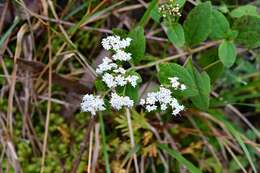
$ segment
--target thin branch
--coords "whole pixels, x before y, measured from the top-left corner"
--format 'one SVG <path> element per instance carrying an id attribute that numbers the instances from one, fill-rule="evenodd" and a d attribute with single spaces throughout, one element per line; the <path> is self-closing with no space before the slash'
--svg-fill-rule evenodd
<path id="1" fill-rule="evenodd" d="M 126 112 L 128 124 L 130 139 L 131 145 L 133 149 L 135 146 L 134 136 L 132 127 L 131 118 L 130 111 L 127 107 L 126 110 Z M 134 159 L 135 169 L 136 173 L 139 173 L 139 169 L 138 166 L 136 153 L 133 154 Z"/>

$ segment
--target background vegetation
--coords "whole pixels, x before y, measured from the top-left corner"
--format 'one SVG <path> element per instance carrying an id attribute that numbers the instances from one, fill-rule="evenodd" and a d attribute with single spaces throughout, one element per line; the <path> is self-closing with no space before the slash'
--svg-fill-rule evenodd
<path id="1" fill-rule="evenodd" d="M 172 16 L 162 17 L 157 8 L 167 1 L 123 0 L 62 0 L 58 1 L 40 0 L 0 1 L 0 123 L 0 172 L 23 172 L 27 173 L 42 172 L 102 172 L 124 173 L 129 172 L 152 173 L 188 172 L 197 173 L 203 172 L 216 173 L 256 172 L 260 171 L 259 117 L 260 113 L 260 28 L 259 1 L 241 0 L 176 0 L 171 3 L 180 5 L 181 17 Z M 180 97 L 186 108 L 179 116 L 172 116 L 170 112 L 160 112 L 148 113 L 139 106 L 130 111 L 135 142 L 134 148 L 131 146 L 127 121 L 126 112 L 110 110 L 92 118 L 89 114 L 80 112 L 81 97 L 86 93 L 101 92 L 105 89 L 96 81 L 92 71 L 107 53 L 100 44 L 102 38 L 114 33 L 131 36 L 135 44 L 133 51 L 134 59 L 130 66 L 142 76 L 142 83 L 137 91 L 131 91 L 131 94 L 139 93 L 139 98 L 146 93 L 157 88 L 160 84 L 166 84 L 167 76 L 180 75 L 190 91 Z M 136 156 L 138 163 L 137 168 L 133 161 Z"/>

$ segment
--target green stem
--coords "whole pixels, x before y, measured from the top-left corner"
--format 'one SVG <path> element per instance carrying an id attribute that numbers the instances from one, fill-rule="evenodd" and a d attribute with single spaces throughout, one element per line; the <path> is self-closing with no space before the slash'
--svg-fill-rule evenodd
<path id="1" fill-rule="evenodd" d="M 110 173 L 110 167 L 108 154 L 106 142 L 106 137 L 104 123 L 102 113 L 99 113 L 99 118 L 101 130 L 102 139 L 103 151 L 104 158 L 106 167 L 106 173 Z"/>

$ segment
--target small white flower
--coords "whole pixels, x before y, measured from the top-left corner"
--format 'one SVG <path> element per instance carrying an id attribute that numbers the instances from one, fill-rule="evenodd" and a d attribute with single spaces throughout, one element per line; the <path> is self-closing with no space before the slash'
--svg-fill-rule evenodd
<path id="1" fill-rule="evenodd" d="M 128 76 L 127 79 L 128 83 L 129 81 L 130 83 L 133 87 L 136 87 L 137 83 L 137 80 L 140 78 L 138 76 L 134 75 L 130 76 Z"/>
<path id="2" fill-rule="evenodd" d="M 99 64 L 97 69 L 96 70 L 97 73 L 100 74 L 104 73 L 105 72 L 110 70 L 115 69 L 117 68 L 117 64 L 111 62 L 113 61 L 107 57 L 105 57 L 104 59 L 103 57 L 103 62 L 100 64 Z"/>
<path id="3" fill-rule="evenodd" d="M 121 75 L 119 75 L 115 77 L 115 82 L 116 80 L 117 85 L 121 86 L 125 86 L 127 83 L 126 79 Z"/>
<path id="4" fill-rule="evenodd" d="M 181 83 L 180 90 L 184 91 L 182 90 L 186 90 L 186 85 L 182 84 Z"/>
<path id="5" fill-rule="evenodd" d="M 122 50 L 117 50 L 116 53 L 111 57 L 115 60 L 124 61 L 129 61 L 131 58 L 131 53 L 128 53 Z"/>
<path id="6" fill-rule="evenodd" d="M 129 46 L 131 41 L 131 38 L 122 39 L 118 36 L 109 36 L 105 38 L 103 38 L 101 43 L 104 48 L 104 49 L 109 50 L 110 50 L 112 49 L 116 51 L 120 49 L 123 49 Z"/>
<path id="7" fill-rule="evenodd" d="M 117 69 L 113 70 L 113 72 L 123 74 L 125 74 L 126 70 L 121 67 L 120 67 Z"/>
<path id="8" fill-rule="evenodd" d="M 89 112 L 93 115 L 97 115 L 96 114 L 97 111 L 101 111 L 105 110 L 104 103 L 103 99 L 100 98 L 100 96 L 95 96 L 91 94 L 87 94 L 83 97 L 81 105 L 81 110 L 84 112 Z"/>
<path id="9" fill-rule="evenodd" d="M 161 110 L 164 111 L 167 109 L 167 104 L 163 103 L 162 105 L 161 103 Z"/>
<path id="10" fill-rule="evenodd" d="M 148 93 L 146 99 L 141 100 L 140 104 L 144 106 L 148 112 L 150 112 L 157 109 L 158 106 L 155 104 L 158 103 L 159 105 L 161 110 L 164 111 L 169 107 L 173 108 L 172 109 L 172 113 L 173 115 L 177 115 L 180 111 L 184 110 L 184 106 L 179 104 L 177 100 L 173 97 L 171 96 L 172 92 L 168 89 L 162 86 L 161 86 L 158 92 L 152 92 Z"/>
<path id="11" fill-rule="evenodd" d="M 140 105 L 145 105 L 145 99 L 140 99 Z"/>
<path id="12" fill-rule="evenodd" d="M 180 84 L 178 80 L 180 79 L 177 77 L 172 77 L 167 79 L 171 80 L 170 81 L 171 85 L 174 89 L 178 89 L 178 88 Z"/>
<path id="13" fill-rule="evenodd" d="M 157 106 L 155 105 L 147 105 L 146 108 L 147 111 L 149 112 L 153 111 L 157 109 Z"/>
<path id="14" fill-rule="evenodd" d="M 161 103 L 167 104 L 171 102 L 172 99 L 171 92 L 170 90 L 161 86 L 159 91 L 155 94 L 157 94 L 157 100 Z"/>
<path id="15" fill-rule="evenodd" d="M 116 86 L 117 84 L 115 80 L 114 76 L 108 73 L 105 73 L 102 78 L 102 81 L 110 88 L 112 88 Z"/>
<path id="16" fill-rule="evenodd" d="M 134 102 L 127 96 L 120 96 L 116 93 L 112 93 L 111 95 L 111 99 L 110 102 L 111 106 L 117 110 L 119 110 L 123 108 L 124 106 L 129 108 L 133 107 Z"/>
<path id="17" fill-rule="evenodd" d="M 146 104 L 150 104 L 151 105 L 155 104 L 155 103 L 157 100 L 157 94 L 155 92 L 151 92 L 147 94 L 146 103 Z"/>
<path id="18" fill-rule="evenodd" d="M 172 114 L 175 115 L 179 114 L 180 111 L 184 110 L 184 106 L 179 104 L 177 100 L 174 98 L 171 103 L 172 111 L 173 109 Z"/>

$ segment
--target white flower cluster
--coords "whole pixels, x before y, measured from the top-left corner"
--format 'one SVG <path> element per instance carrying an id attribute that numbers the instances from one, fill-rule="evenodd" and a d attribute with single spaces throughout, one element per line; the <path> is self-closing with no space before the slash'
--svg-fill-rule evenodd
<path id="1" fill-rule="evenodd" d="M 82 111 L 85 112 L 89 112 L 93 115 L 97 115 L 96 114 L 97 111 L 101 111 L 105 110 L 104 103 L 103 99 L 99 96 L 95 96 L 92 94 L 87 94 L 83 97 L 82 101 L 81 106 Z"/>
<path id="2" fill-rule="evenodd" d="M 173 108 L 172 109 L 172 114 L 175 115 L 179 114 L 179 112 L 184 110 L 184 106 L 179 104 L 176 98 L 173 97 L 172 94 L 171 90 L 161 86 L 158 92 L 152 92 L 148 93 L 146 98 L 140 100 L 140 104 L 145 107 L 148 112 L 150 112 L 156 110 L 157 110 L 158 106 L 160 106 L 160 110 L 164 111 L 169 107 Z M 177 77 L 169 77 L 171 78 L 167 78 L 170 80 L 171 86 L 174 90 L 180 90 L 182 91 L 186 89 L 186 85 L 183 84 L 179 82 L 179 78 Z"/>
<path id="3" fill-rule="evenodd" d="M 133 107 L 134 103 L 133 100 L 132 100 L 127 96 L 120 96 L 116 93 L 112 93 L 111 96 L 111 98 L 110 103 L 112 107 L 118 110 L 122 109 L 124 105 L 125 106 L 129 108 Z"/>
<path id="4" fill-rule="evenodd" d="M 130 38 L 122 39 L 118 36 L 108 36 L 108 37 L 103 39 L 101 43 L 102 43 L 103 48 L 107 50 L 112 50 L 117 51 L 121 49 L 124 49 L 129 46 L 132 39 Z"/>
<path id="5" fill-rule="evenodd" d="M 128 84 L 128 83 L 134 87 L 137 87 L 137 82 L 139 78 L 137 75 L 132 75 L 126 74 L 126 70 L 116 62 L 121 61 L 128 61 L 132 58 L 130 53 L 125 52 L 124 49 L 129 46 L 131 42 L 131 38 L 122 39 L 118 36 L 109 36 L 103 39 L 101 43 L 105 50 L 113 50 L 114 54 L 111 59 L 105 56 L 103 59 L 103 63 L 99 64 L 96 70 L 97 74 L 101 75 L 102 80 L 108 87 L 112 89 L 113 93 L 111 95 L 110 104 L 114 109 L 119 110 L 125 107 L 132 108 L 135 102 L 127 96 L 120 96 L 115 92 L 116 86 L 124 86 Z M 105 110 L 104 104 L 104 100 L 98 96 L 95 96 L 91 94 L 86 94 L 83 98 L 81 105 L 81 109 L 85 112 L 89 112 L 93 115 L 95 115 L 97 111 L 101 111 Z"/>
<path id="6" fill-rule="evenodd" d="M 139 77 L 135 75 L 125 75 L 126 71 L 125 69 L 116 64 L 113 60 L 116 61 L 129 61 L 131 58 L 131 53 L 128 53 L 123 50 L 122 50 L 130 45 L 131 40 L 130 38 L 122 39 L 118 36 L 108 36 L 108 37 L 102 40 L 102 46 L 107 50 L 111 50 L 111 49 L 115 51 L 115 55 L 112 55 L 112 60 L 107 57 L 104 58 L 102 63 L 97 68 L 96 72 L 101 75 L 103 74 L 102 79 L 103 82 L 110 88 L 114 88 L 118 86 L 124 86 L 128 84 L 126 83 L 130 83 L 133 87 L 136 87 Z"/>
<path id="7" fill-rule="evenodd" d="M 168 78 L 170 81 L 172 88 L 174 88 L 176 90 L 180 89 L 182 91 L 186 89 L 186 85 L 182 84 L 179 82 L 179 78 L 177 77 L 172 77 Z"/>
<path id="8" fill-rule="evenodd" d="M 170 0 L 170 2 L 168 2 L 164 4 L 163 4 L 158 8 L 160 13 L 161 13 L 164 18 L 168 16 L 181 16 L 179 4 L 177 4 L 175 5 L 173 1 L 174 0 Z"/>
<path id="9" fill-rule="evenodd" d="M 170 106 L 172 109 L 172 114 L 175 115 L 179 114 L 180 111 L 184 110 L 184 106 L 179 104 L 176 98 L 172 97 L 172 92 L 168 89 L 162 86 L 161 86 L 158 92 L 152 92 L 148 93 L 146 98 L 145 99 L 141 99 L 140 102 L 141 105 L 145 106 L 146 110 L 149 112 L 156 110 L 158 107 L 159 106 L 162 111 L 164 111 Z"/>

